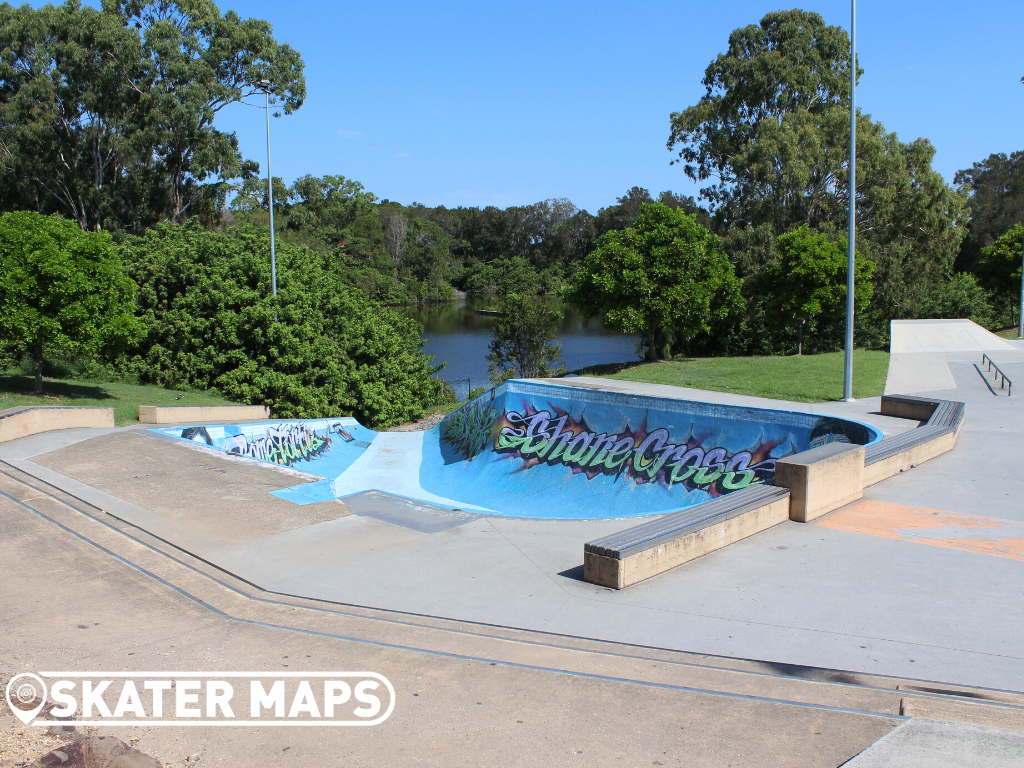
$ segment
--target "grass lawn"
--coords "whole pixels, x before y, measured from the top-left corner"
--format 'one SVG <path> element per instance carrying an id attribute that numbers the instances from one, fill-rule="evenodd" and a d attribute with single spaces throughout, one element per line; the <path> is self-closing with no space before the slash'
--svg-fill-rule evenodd
<path id="1" fill-rule="evenodd" d="M 120 383 L 88 382 L 43 378 L 44 395 L 38 396 L 32 393 L 34 382 L 32 377 L 13 372 L 0 373 L 0 410 L 29 405 L 74 406 L 101 406 L 114 408 L 115 423 L 120 426 L 138 422 L 138 405 L 230 405 L 235 404 L 216 394 L 203 392 L 185 392 L 180 400 L 176 398 L 181 390 L 170 390 L 154 385 L 133 385 Z"/>
<path id="2" fill-rule="evenodd" d="M 576 372 L 579 374 L 732 393 L 799 402 L 817 402 L 842 399 L 844 354 L 839 352 L 803 356 L 684 358 L 661 362 L 590 367 Z M 879 396 L 883 393 L 888 370 L 889 354 L 881 351 L 855 350 L 853 365 L 854 371 L 853 394 L 855 398 Z"/>
<path id="3" fill-rule="evenodd" d="M 994 331 L 995 334 L 1003 338 L 1016 340 L 1018 337 L 1018 326 L 1013 326 L 1013 327 L 1002 329 L 1003 330 Z"/>

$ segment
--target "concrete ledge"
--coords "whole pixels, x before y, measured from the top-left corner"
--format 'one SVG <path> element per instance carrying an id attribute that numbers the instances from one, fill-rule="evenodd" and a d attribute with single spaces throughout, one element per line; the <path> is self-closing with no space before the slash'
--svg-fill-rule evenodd
<path id="1" fill-rule="evenodd" d="M 621 589 L 652 577 L 780 523 L 789 517 L 789 493 L 784 489 L 760 486 L 734 493 L 690 510 L 684 510 L 586 544 L 584 554 L 584 581 L 615 589 Z M 699 507 L 710 507 L 717 504 L 717 508 L 703 509 L 704 517 L 698 516 Z"/>
<path id="2" fill-rule="evenodd" d="M 890 395 L 882 395 L 880 411 L 882 415 L 916 420 L 926 422 L 933 414 L 939 402 L 923 399 Z"/>
<path id="3" fill-rule="evenodd" d="M 1011 705 L 972 701 L 958 700 L 952 697 L 918 697 L 914 696 L 902 698 L 900 706 L 900 714 L 906 716 L 967 723 L 992 727 L 1024 731 L 1024 708 Z"/>
<path id="4" fill-rule="evenodd" d="M 960 431 L 960 425 L 955 428 L 938 435 L 932 439 L 916 443 L 900 452 L 866 465 L 864 469 L 864 481 L 865 487 L 875 484 L 914 467 L 952 449 L 955 445 Z"/>
<path id="5" fill-rule="evenodd" d="M 921 427 L 886 439 L 868 448 L 866 454 L 864 484 L 869 486 L 907 470 L 952 449 L 955 445 L 964 422 L 964 404 L 959 402 L 897 395 L 887 395 L 882 398 L 881 412 L 886 415 L 908 418 L 926 422 Z"/>
<path id="6" fill-rule="evenodd" d="M 790 489 L 790 519 L 799 522 L 808 522 L 863 497 L 865 446 L 837 442 L 828 444 L 780 459 L 776 463 L 774 485 Z"/>
<path id="7" fill-rule="evenodd" d="M 113 407 L 37 406 L 30 406 L 0 411 L 0 443 L 43 432 L 73 428 L 111 428 L 115 427 Z"/>
<path id="8" fill-rule="evenodd" d="M 253 420 L 264 420 L 270 418 L 269 409 L 265 406 L 242 405 L 238 406 L 143 406 L 139 405 L 139 422 L 149 424 L 161 424 L 208 421 Z"/>

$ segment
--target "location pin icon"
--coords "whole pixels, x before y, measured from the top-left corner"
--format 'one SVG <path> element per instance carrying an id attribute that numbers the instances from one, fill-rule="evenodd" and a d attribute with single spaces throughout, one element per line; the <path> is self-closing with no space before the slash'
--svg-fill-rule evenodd
<path id="1" fill-rule="evenodd" d="M 22 673 L 12 678 L 6 688 L 6 700 L 11 710 L 23 723 L 28 724 L 40 711 L 46 703 L 47 691 L 44 681 L 36 675 L 31 673 Z M 38 702 L 34 708 L 27 708 Z"/>

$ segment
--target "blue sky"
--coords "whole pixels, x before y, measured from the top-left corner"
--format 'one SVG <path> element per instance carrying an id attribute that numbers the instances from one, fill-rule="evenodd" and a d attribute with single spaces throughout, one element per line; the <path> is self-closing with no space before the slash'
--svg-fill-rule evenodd
<path id="1" fill-rule="evenodd" d="M 271 122 L 275 174 L 289 182 L 304 174 L 339 174 L 358 180 L 381 198 L 432 205 L 515 205 L 563 196 L 594 213 L 634 185 L 695 195 L 697 191 L 666 149 L 670 113 L 699 101 L 704 68 L 726 47 L 729 32 L 781 7 L 778 3 L 741 0 L 612 3 L 604 2 L 362 2 L 315 0 L 268 2 L 221 2 L 220 7 L 272 22 L 277 39 L 298 49 L 305 59 L 308 96 L 297 113 Z M 858 5 L 858 55 L 864 71 L 858 90 L 858 105 L 906 141 L 923 135 L 936 146 L 935 168 L 951 182 L 955 172 L 993 153 L 1024 150 L 1024 4 L 1018 0 L 993 0 L 970 3 L 863 0 Z M 261 111 L 236 105 L 222 111 L 219 126 L 237 132 L 244 155 L 265 165 L 265 128 Z M 822 14 L 828 23 L 849 28 L 849 1 L 804 2 L 799 6 Z"/>

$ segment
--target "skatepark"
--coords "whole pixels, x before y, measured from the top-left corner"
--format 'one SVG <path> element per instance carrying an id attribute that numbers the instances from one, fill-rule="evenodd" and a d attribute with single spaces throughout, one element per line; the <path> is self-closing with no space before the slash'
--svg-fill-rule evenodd
<path id="1" fill-rule="evenodd" d="M 55 429 L 0 443 L 0 492 L 6 560 L 19 566 L 5 597 L 8 655 L 23 667 L 160 668 L 172 653 L 199 668 L 242 664 L 323 666 L 346 654 L 391 670 L 399 697 L 395 717 L 372 732 L 381 755 L 406 756 L 413 730 L 427 731 L 425 752 L 462 739 L 484 755 L 504 744 L 530 744 L 536 755 L 521 764 L 658 764 L 887 766 L 892 745 L 925 761 L 906 765 L 945 765 L 964 748 L 995 761 L 1020 752 L 1024 722 L 1023 594 L 1024 486 L 1019 475 L 1024 408 L 981 364 L 986 353 L 1010 380 L 1024 381 L 1024 343 L 1000 339 L 965 321 L 894 322 L 887 393 L 964 404 L 953 448 L 864 488 L 860 498 L 801 523 L 788 517 L 619 590 L 586 580 L 583 548 L 646 521 L 775 482 L 776 463 L 814 448 L 874 446 L 921 428 L 919 420 L 888 414 L 882 399 L 804 404 L 589 377 L 506 384 L 465 405 L 432 430 L 415 433 L 374 432 L 348 418 L 310 422 L 236 421 Z M 276 764 L 286 744 L 274 735 L 238 764 Z M 194 734 L 149 733 L 153 749 L 168 755 Z M 227 760 L 231 745 L 219 734 L 202 736 L 204 754 Z M 550 741 L 556 739 L 579 747 L 563 754 Z M 319 737 L 296 741 L 293 758 Z"/>

